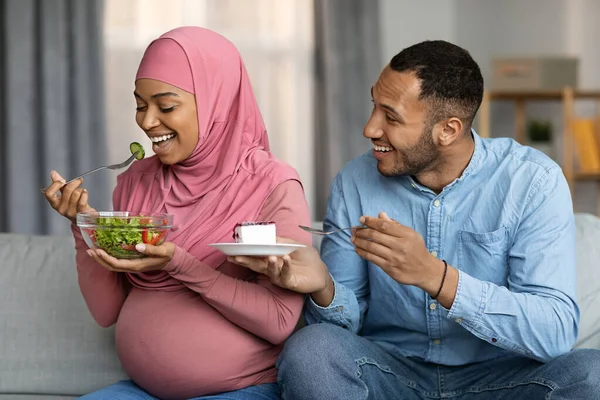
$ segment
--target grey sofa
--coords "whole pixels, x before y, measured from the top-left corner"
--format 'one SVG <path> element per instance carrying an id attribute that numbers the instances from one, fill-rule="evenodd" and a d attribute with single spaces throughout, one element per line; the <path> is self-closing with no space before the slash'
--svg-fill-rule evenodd
<path id="1" fill-rule="evenodd" d="M 113 339 L 113 329 L 103 329 L 97 326 L 89 314 L 79 291 L 74 262 L 73 241 L 71 237 L 47 237 L 0 234 L 0 400 L 53 400 L 75 398 L 83 394 L 108 385 L 126 377 L 114 352 Z M 579 297 L 582 313 L 580 334 L 576 347 L 600 348 L 600 311 L 597 306 L 600 300 L 600 219 L 592 215 L 576 214 L 579 279 Z M 315 237 L 315 245 L 320 244 Z"/>

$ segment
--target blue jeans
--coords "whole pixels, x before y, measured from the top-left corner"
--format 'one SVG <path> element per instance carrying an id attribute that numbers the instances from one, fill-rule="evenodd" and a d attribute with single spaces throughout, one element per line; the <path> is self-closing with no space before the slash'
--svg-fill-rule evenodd
<path id="1" fill-rule="evenodd" d="M 157 398 L 149 394 L 142 389 L 130 380 L 125 380 L 81 397 L 79 399 L 90 400 L 158 400 Z M 280 400 L 279 390 L 277 384 L 274 383 L 270 384 L 265 384 L 249 387 L 235 391 L 214 395 L 198 397 L 189 400 Z"/>
<path id="2" fill-rule="evenodd" d="M 565 399 L 582 400 L 600 399 L 600 350 L 574 350 L 546 364 L 515 355 L 480 363 L 457 367 L 449 367 L 428 363 L 412 358 L 393 356 L 374 343 L 337 326 L 325 322 L 308 326 L 295 333 L 287 342 L 278 362 L 280 388 L 283 400 L 305 400 L 325 399 L 362 400 L 366 399 L 385 400 L 457 399 L 462 400 L 504 399 L 509 400 Z"/>

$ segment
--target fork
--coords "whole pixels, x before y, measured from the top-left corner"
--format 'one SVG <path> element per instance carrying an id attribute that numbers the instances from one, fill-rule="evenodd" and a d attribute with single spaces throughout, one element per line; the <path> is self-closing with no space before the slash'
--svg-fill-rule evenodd
<path id="1" fill-rule="evenodd" d="M 321 236 L 325 236 L 342 231 L 353 229 L 363 229 L 367 227 L 365 226 L 357 226 L 338 229 L 327 231 L 310 227 L 299 225 L 300 228 L 312 234 L 321 235 Z"/>
<path id="2" fill-rule="evenodd" d="M 139 152 L 139 150 L 131 155 L 128 159 L 121 163 L 99 167 L 84 173 L 66 182 L 65 185 L 70 183 L 76 180 L 93 173 L 104 169 L 117 170 L 128 166 L 136 157 Z M 40 189 L 41 193 L 45 193 L 48 188 Z"/>

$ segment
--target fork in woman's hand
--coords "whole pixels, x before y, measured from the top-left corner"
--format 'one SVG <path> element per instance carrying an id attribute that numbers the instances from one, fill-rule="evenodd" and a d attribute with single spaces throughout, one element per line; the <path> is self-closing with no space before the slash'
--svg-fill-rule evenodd
<path id="1" fill-rule="evenodd" d="M 89 171 L 82 174 L 66 182 L 65 185 L 90 174 L 104 169 L 117 170 L 128 166 L 132 161 L 136 159 L 138 152 L 133 153 L 128 159 L 121 163 L 106 166 L 102 166 Z M 44 189 L 40 189 L 41 193 L 45 194 L 47 188 L 42 188 Z"/>

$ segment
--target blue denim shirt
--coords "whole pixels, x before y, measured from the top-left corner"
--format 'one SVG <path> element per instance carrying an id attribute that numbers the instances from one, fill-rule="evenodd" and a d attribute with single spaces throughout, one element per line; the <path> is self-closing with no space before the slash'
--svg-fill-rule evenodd
<path id="1" fill-rule="evenodd" d="M 355 252 L 348 231 L 323 238 L 321 255 L 334 279 L 335 297 L 328 307 L 319 307 L 310 298 L 304 313 L 307 323 L 329 322 L 346 328 L 377 343 L 393 354 L 417 357 L 425 361 L 445 365 L 462 365 L 516 353 L 545 362 L 570 350 L 576 339 L 580 313 L 576 301 L 576 267 L 574 218 L 569 188 L 560 167 L 542 153 L 507 138 L 482 139 L 473 131 L 475 143 L 474 154 L 462 175 L 437 194 L 408 177 L 385 177 L 378 172 L 376 160 L 371 151 L 348 163 L 333 181 L 324 224 L 325 229 L 339 228 L 357 225 L 361 215 L 377 216 L 381 211 L 422 235 L 429 252 L 459 270 L 458 290 L 451 310 L 445 309 L 421 289 L 396 282 L 375 265 L 360 258 Z"/>

